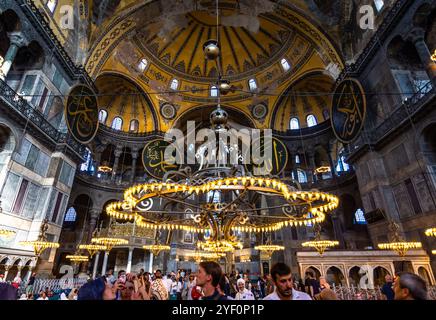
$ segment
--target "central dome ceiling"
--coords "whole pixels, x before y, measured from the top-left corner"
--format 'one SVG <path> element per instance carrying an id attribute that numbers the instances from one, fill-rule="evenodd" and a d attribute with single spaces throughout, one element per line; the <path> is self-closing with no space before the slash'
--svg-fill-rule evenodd
<path id="1" fill-rule="evenodd" d="M 203 50 L 203 44 L 210 39 L 217 39 L 216 16 L 207 11 L 193 11 L 172 20 L 170 27 L 165 20 L 151 24 L 138 31 L 134 39 L 136 43 L 153 62 L 176 76 L 187 79 L 194 77 L 197 82 L 199 77 L 206 81 L 216 80 L 217 70 L 215 62 L 205 61 Z M 292 31 L 281 25 L 269 14 L 263 14 L 249 21 L 247 15 L 239 15 L 235 9 L 227 7 L 221 11 L 219 34 L 222 59 L 220 68 L 229 79 L 246 77 L 281 59 L 291 41 Z"/>

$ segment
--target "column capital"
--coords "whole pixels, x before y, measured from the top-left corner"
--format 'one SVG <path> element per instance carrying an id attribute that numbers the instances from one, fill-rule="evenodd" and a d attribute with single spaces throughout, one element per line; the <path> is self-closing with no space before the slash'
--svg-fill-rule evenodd
<path id="1" fill-rule="evenodd" d="M 123 148 L 118 148 L 118 146 L 114 152 L 115 157 L 118 157 L 118 159 L 121 155 L 123 150 L 121 149 Z"/>
<path id="2" fill-rule="evenodd" d="M 24 35 L 23 36 L 22 32 L 12 32 L 7 34 L 9 35 L 8 36 L 11 44 L 15 45 L 18 47 L 22 47 L 28 45 L 29 42 L 28 41 Z"/>
<path id="3" fill-rule="evenodd" d="M 410 41 L 413 43 L 415 43 L 421 41 L 425 41 L 425 33 L 426 33 L 424 29 L 419 27 L 414 27 L 416 28 L 411 29 L 406 36 L 406 40 Z"/>

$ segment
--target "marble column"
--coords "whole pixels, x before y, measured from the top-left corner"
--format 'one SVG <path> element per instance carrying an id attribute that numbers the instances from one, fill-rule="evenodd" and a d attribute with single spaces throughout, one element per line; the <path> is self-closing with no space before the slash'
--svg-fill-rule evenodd
<path id="1" fill-rule="evenodd" d="M 16 276 L 22 277 L 21 276 L 22 266 L 17 266 L 17 271 L 18 269 Z"/>
<path id="2" fill-rule="evenodd" d="M 127 262 L 126 273 L 130 273 L 131 271 L 132 262 L 133 250 L 135 248 L 128 248 L 129 252 L 128 250 L 128 258 Z"/>
<path id="3" fill-rule="evenodd" d="M 131 173 L 130 183 L 133 183 L 135 178 L 136 170 L 137 161 L 138 155 L 138 151 L 137 149 L 133 149 L 131 154 L 132 158 L 132 175 Z"/>
<path id="4" fill-rule="evenodd" d="M 148 272 L 151 273 L 153 272 L 153 257 L 154 259 L 153 253 L 150 252 L 149 255 L 149 263 Z"/>
<path id="5" fill-rule="evenodd" d="M 315 166 L 315 162 L 314 158 L 315 156 L 314 152 L 308 152 L 309 161 L 308 176 L 308 181 L 309 183 L 313 183 L 316 181 L 316 177 L 314 174 Z"/>
<path id="6" fill-rule="evenodd" d="M 104 253 L 104 257 L 103 262 L 102 270 L 101 274 L 104 275 L 105 275 L 106 271 L 108 258 L 109 254 L 109 251 L 105 251 Z"/>
<path id="7" fill-rule="evenodd" d="M 6 281 L 8 274 L 10 266 L 9 265 L 5 265 L 4 268 L 5 268 L 4 277 L 5 282 Z"/>
<path id="8" fill-rule="evenodd" d="M 94 259 L 94 264 L 93 268 L 92 279 L 95 279 L 97 271 L 98 264 L 100 253 L 101 252 L 97 252 Z"/>
<path id="9" fill-rule="evenodd" d="M 87 235 L 87 239 L 86 243 L 90 243 L 92 238 L 93 233 L 96 227 L 99 216 L 102 210 L 100 208 L 94 207 L 92 208 L 91 208 L 89 212 L 90 212 L 89 231 Z"/>
<path id="10" fill-rule="evenodd" d="M 336 177 L 336 172 L 334 163 L 332 157 L 331 153 L 332 151 L 330 146 L 326 148 L 328 159 L 331 171 L 332 178 L 335 179 Z"/>
<path id="11" fill-rule="evenodd" d="M 115 154 L 115 158 L 114 165 L 113 167 L 111 180 L 114 181 L 115 179 L 116 174 L 118 167 L 120 157 L 122 153 L 122 149 L 121 149 L 117 147 L 117 148 L 114 153 Z"/>
<path id="12" fill-rule="evenodd" d="M 20 47 L 27 45 L 27 41 L 21 32 L 11 32 L 13 33 L 8 33 L 8 36 L 10 40 L 10 45 L 7 51 L 0 69 L 0 79 L 5 80 L 10 70 Z"/>
<path id="13" fill-rule="evenodd" d="M 425 41 L 425 30 L 421 28 L 414 28 L 410 33 L 408 38 L 412 41 L 415 46 L 416 50 L 423 65 L 428 76 L 431 81 L 434 89 L 436 86 L 436 64 L 431 58 L 431 53 Z"/>

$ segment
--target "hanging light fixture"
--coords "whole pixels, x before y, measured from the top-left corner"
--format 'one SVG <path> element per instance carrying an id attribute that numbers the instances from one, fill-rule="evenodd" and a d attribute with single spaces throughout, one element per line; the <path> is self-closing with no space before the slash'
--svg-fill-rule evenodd
<path id="1" fill-rule="evenodd" d="M 151 245 L 145 245 L 144 244 L 143 249 L 148 250 L 155 256 L 159 255 L 160 252 L 164 251 L 168 251 L 171 249 L 169 245 L 155 244 Z"/>
<path id="2" fill-rule="evenodd" d="M 433 54 L 431 56 L 432 61 L 435 62 L 436 62 L 436 49 L 435 49 Z"/>
<path id="3" fill-rule="evenodd" d="M 429 237 L 436 237 L 436 228 L 430 228 L 425 231 L 425 235 Z"/>
<path id="4" fill-rule="evenodd" d="M 331 248 L 339 245 L 339 242 L 334 240 L 321 240 L 321 224 L 320 226 L 319 224 L 314 226 L 315 235 L 315 239 L 311 241 L 309 241 L 302 243 L 303 248 L 304 247 L 308 247 L 313 248 L 322 256 L 325 251 L 327 248 Z"/>
<path id="5" fill-rule="evenodd" d="M 267 237 L 267 239 L 266 243 L 261 245 L 255 246 L 255 248 L 254 249 L 262 252 L 266 254 L 268 258 L 268 260 L 271 260 L 273 253 L 277 251 L 282 251 L 286 248 L 285 247 L 280 245 L 276 245 L 272 244 L 272 242 L 271 233 L 269 233 Z"/>
<path id="6" fill-rule="evenodd" d="M 77 251 L 75 254 L 71 255 L 67 255 L 66 258 L 70 260 L 73 264 L 77 264 L 81 262 L 85 262 L 89 261 L 89 257 L 85 255 L 80 255 Z"/>
<path id="7" fill-rule="evenodd" d="M 0 229 L 0 238 L 7 238 L 5 239 L 13 237 L 16 233 L 15 231 L 4 229 Z"/>
<path id="8" fill-rule="evenodd" d="M 91 258 L 99 251 L 105 251 L 108 249 L 107 246 L 103 245 L 93 244 L 83 244 L 78 247 L 81 250 L 87 250 L 89 254 L 90 259 Z"/>
<path id="9" fill-rule="evenodd" d="M 49 248 L 59 248 L 60 244 L 58 243 L 53 242 L 49 242 L 46 236 L 46 232 L 48 228 L 48 221 L 46 218 L 42 223 L 40 229 L 40 233 L 37 240 L 31 241 L 23 241 L 19 242 L 20 245 L 25 246 L 32 246 L 34 250 L 35 256 L 39 257 L 43 251 Z"/>
<path id="10" fill-rule="evenodd" d="M 121 245 L 126 245 L 129 243 L 128 240 L 120 238 L 108 237 L 97 237 L 91 239 L 91 242 L 95 244 L 104 246 L 106 247 L 106 251 L 110 251 L 114 248 L 113 247 Z"/>
<path id="11" fill-rule="evenodd" d="M 112 172 L 112 167 L 110 167 L 107 161 L 103 161 L 102 166 L 101 164 L 98 168 L 98 171 L 104 173 L 108 173 Z"/>
<path id="12" fill-rule="evenodd" d="M 398 256 L 404 257 L 410 249 L 418 249 L 422 247 L 421 242 L 406 242 L 399 232 L 399 225 L 392 220 L 389 222 L 389 226 L 391 233 L 392 237 L 392 241 L 388 243 L 382 243 L 378 244 L 378 248 L 384 250 L 391 250 L 397 252 Z"/>

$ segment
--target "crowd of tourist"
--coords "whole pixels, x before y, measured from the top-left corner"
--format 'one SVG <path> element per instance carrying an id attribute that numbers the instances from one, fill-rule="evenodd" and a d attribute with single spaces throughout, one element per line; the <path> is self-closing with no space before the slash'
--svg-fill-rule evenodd
<path id="1" fill-rule="evenodd" d="M 331 289 L 329 284 L 323 276 L 318 279 L 312 273 L 308 272 L 304 281 L 294 277 L 289 266 L 283 263 L 277 263 L 270 269 L 270 274 L 254 279 L 250 279 L 247 273 L 240 274 L 235 272 L 228 275 L 222 272 L 221 267 L 215 262 L 209 261 L 200 263 L 197 272 L 190 272 L 190 270 L 180 270 L 164 275 L 160 269 L 151 274 L 142 270 L 138 273 L 127 273 L 123 270 L 118 271 L 116 275 L 110 269 L 105 275 L 89 281 L 79 288 L 54 291 L 47 287 L 34 295 L 33 288 L 35 273 L 30 278 L 25 291 L 18 297 L 18 287 L 0 280 L 0 300 L 64 300 L 338 300 L 337 294 Z M 386 276 L 386 282 L 381 290 L 384 300 L 427 300 L 427 286 L 424 280 L 415 274 L 403 272 L 397 274 L 394 281 L 390 276 Z"/>

